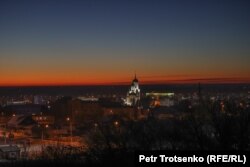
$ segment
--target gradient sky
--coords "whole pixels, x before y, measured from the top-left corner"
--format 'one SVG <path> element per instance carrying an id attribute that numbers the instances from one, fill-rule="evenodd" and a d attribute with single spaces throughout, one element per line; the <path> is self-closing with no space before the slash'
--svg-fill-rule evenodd
<path id="1" fill-rule="evenodd" d="M 147 0 L 120 1 L 98 0 L 10 0 L 0 0 L 0 85 L 38 85 L 105 84 L 130 82 L 136 72 L 140 81 L 144 83 L 153 83 L 220 82 L 250 82 L 250 0 Z"/>

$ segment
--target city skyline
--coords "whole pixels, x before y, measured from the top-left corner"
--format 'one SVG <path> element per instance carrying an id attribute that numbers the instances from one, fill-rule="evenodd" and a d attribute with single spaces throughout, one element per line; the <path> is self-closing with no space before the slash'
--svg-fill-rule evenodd
<path id="1" fill-rule="evenodd" d="M 199 1 L 195 0 L 187 1 L 178 0 L 158 1 L 82 1 L 78 0 L 46 1 L 12 1 L 2 0 L 0 4 L 0 86 L 32 86 L 55 85 L 91 85 L 124 84 L 130 83 L 136 71 L 140 84 L 204 83 L 250 83 L 250 63 L 249 49 L 250 37 L 250 4 L 247 0 L 213 1 Z"/>

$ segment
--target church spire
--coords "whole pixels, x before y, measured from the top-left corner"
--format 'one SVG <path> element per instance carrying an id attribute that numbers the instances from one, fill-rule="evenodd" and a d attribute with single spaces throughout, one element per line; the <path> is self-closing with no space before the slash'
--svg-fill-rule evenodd
<path id="1" fill-rule="evenodd" d="M 135 82 L 138 82 L 137 76 L 135 71 L 135 76 L 133 80 L 133 84 Z"/>

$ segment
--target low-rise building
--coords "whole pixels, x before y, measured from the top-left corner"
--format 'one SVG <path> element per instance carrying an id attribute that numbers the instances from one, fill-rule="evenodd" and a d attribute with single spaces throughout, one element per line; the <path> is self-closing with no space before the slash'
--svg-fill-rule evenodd
<path id="1" fill-rule="evenodd" d="M 0 159 L 15 160 L 20 158 L 20 148 L 18 146 L 14 145 L 0 145 Z"/>

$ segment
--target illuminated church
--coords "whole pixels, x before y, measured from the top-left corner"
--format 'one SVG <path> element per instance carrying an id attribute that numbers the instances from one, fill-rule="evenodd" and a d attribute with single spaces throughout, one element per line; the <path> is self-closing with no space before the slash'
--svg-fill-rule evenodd
<path id="1" fill-rule="evenodd" d="M 135 76 L 132 82 L 129 90 L 127 94 L 127 96 L 124 102 L 126 106 L 127 105 L 130 106 L 134 106 L 139 104 L 140 97 L 140 93 L 139 82 L 136 76 L 136 73 Z"/>

